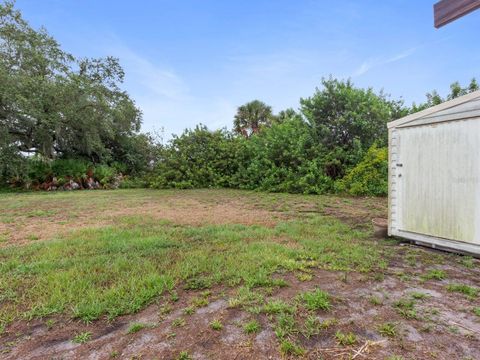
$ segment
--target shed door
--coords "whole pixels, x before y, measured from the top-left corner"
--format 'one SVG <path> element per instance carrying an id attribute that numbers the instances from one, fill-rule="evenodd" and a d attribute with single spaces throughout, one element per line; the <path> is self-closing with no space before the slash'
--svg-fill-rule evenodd
<path id="1" fill-rule="evenodd" d="M 398 190 L 398 229 L 406 231 L 454 240 L 480 244 L 476 226 L 479 222 L 479 213 L 480 195 L 479 191 L 480 167 L 480 119 L 474 119 L 403 128 L 398 129 L 399 140 L 397 172 Z"/>

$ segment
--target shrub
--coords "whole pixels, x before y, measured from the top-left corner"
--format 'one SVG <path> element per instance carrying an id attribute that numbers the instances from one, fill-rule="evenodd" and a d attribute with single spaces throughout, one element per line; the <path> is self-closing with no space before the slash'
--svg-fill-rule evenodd
<path id="1" fill-rule="evenodd" d="M 379 148 L 374 144 L 367 152 L 364 158 L 351 170 L 347 174 L 344 178 L 335 183 L 335 187 L 337 191 L 346 193 L 357 196 L 362 195 L 384 196 L 387 195 L 388 187 L 388 157 L 387 148 Z"/>

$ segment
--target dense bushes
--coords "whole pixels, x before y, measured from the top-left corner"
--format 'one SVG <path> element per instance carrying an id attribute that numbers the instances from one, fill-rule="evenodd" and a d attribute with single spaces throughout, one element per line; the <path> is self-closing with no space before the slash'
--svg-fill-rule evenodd
<path id="1" fill-rule="evenodd" d="M 373 145 L 366 154 L 363 160 L 350 170 L 344 178 L 336 182 L 335 186 L 337 191 L 344 192 L 354 195 L 365 195 L 386 196 L 388 189 L 388 183 L 387 179 L 388 171 L 388 159 L 387 148 L 379 148 L 375 145 Z"/>

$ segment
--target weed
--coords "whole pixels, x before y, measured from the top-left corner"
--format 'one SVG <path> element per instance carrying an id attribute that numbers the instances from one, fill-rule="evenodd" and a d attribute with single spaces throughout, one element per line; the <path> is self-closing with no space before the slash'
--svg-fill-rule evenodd
<path id="1" fill-rule="evenodd" d="M 192 358 L 187 351 L 184 351 L 180 352 L 179 356 L 177 356 L 176 360 L 192 360 Z"/>
<path id="2" fill-rule="evenodd" d="M 48 319 L 45 323 L 46 326 L 48 330 L 51 330 L 55 324 L 57 322 L 53 319 Z"/>
<path id="3" fill-rule="evenodd" d="M 461 261 L 461 264 L 467 268 L 472 269 L 470 268 L 474 268 L 474 261 L 473 257 L 469 256 L 464 256 Z"/>
<path id="4" fill-rule="evenodd" d="M 182 327 L 186 325 L 186 323 L 185 319 L 181 318 L 177 318 L 172 321 L 172 326 L 177 327 Z"/>
<path id="5" fill-rule="evenodd" d="M 92 333 L 90 332 L 84 332 L 76 334 L 72 340 L 72 342 L 79 344 L 83 344 L 87 342 L 91 339 L 92 335 Z"/>
<path id="6" fill-rule="evenodd" d="M 319 310 L 323 310 L 328 311 L 331 307 L 330 298 L 329 294 L 317 288 L 314 292 L 308 292 L 301 294 L 300 298 L 302 299 L 304 304 L 307 309 L 312 311 Z"/>
<path id="7" fill-rule="evenodd" d="M 256 320 L 252 320 L 244 325 L 243 328 L 245 332 L 245 333 L 249 334 L 256 333 L 260 331 L 260 325 Z"/>
<path id="8" fill-rule="evenodd" d="M 285 339 L 280 341 L 280 351 L 283 355 L 287 355 L 302 356 L 305 354 L 305 350 L 291 341 Z"/>
<path id="9" fill-rule="evenodd" d="M 377 330 L 382 336 L 391 337 L 395 337 L 397 334 L 397 325 L 394 323 L 390 322 L 386 322 L 378 326 Z"/>
<path id="10" fill-rule="evenodd" d="M 335 335 L 335 338 L 337 342 L 340 346 L 348 346 L 353 345 L 357 343 L 357 338 L 355 334 L 350 332 L 351 333 L 342 333 L 341 331 L 337 331 Z"/>
<path id="11" fill-rule="evenodd" d="M 170 300 L 173 302 L 177 302 L 179 300 L 179 296 L 177 292 L 176 291 L 172 291 L 170 295 Z"/>
<path id="12" fill-rule="evenodd" d="M 477 307 L 473 309 L 473 313 L 478 316 L 480 317 L 480 307 Z"/>
<path id="13" fill-rule="evenodd" d="M 425 274 L 421 276 L 422 280 L 442 280 L 446 279 L 447 276 L 445 271 L 438 269 L 431 269 Z"/>
<path id="14" fill-rule="evenodd" d="M 294 313 L 296 309 L 294 307 L 283 301 L 278 299 L 277 299 L 269 301 L 267 304 L 264 305 L 262 311 L 268 314 L 290 313 Z"/>
<path id="15" fill-rule="evenodd" d="M 198 290 L 207 289 L 211 287 L 211 281 L 205 278 L 200 277 L 196 277 L 187 280 L 185 285 L 184 288 L 186 290 Z"/>
<path id="16" fill-rule="evenodd" d="M 203 297 L 194 297 L 192 300 L 192 304 L 193 306 L 198 308 L 208 306 L 209 302 L 209 301 L 207 298 Z"/>
<path id="17" fill-rule="evenodd" d="M 186 315 L 191 315 L 195 313 L 195 307 L 193 306 L 189 306 L 183 309 L 183 313 Z"/>
<path id="18" fill-rule="evenodd" d="M 416 310 L 414 306 L 415 305 L 414 300 L 404 298 L 399 300 L 393 305 L 397 308 L 397 312 L 402 316 L 407 319 L 418 319 L 419 317 Z"/>
<path id="19" fill-rule="evenodd" d="M 308 273 L 302 272 L 301 273 L 297 273 L 296 276 L 299 281 L 308 281 L 312 280 L 312 275 Z"/>
<path id="20" fill-rule="evenodd" d="M 223 325 L 220 320 L 216 319 L 210 323 L 210 327 L 214 330 L 218 331 L 223 329 Z"/>
<path id="21" fill-rule="evenodd" d="M 131 323 L 127 331 L 128 334 L 132 334 L 137 332 L 145 328 L 146 326 L 146 324 L 140 323 Z"/>
<path id="22" fill-rule="evenodd" d="M 371 304 L 377 306 L 379 306 L 383 304 L 383 300 L 380 297 L 373 295 L 368 298 L 368 299 Z"/>
<path id="23" fill-rule="evenodd" d="M 470 298 L 476 298 L 479 292 L 479 289 L 474 287 L 469 286 L 465 284 L 450 284 L 448 285 L 447 286 L 447 290 L 451 292 L 458 292 L 463 294 Z"/>
<path id="24" fill-rule="evenodd" d="M 306 319 L 304 323 L 304 329 L 301 333 L 307 338 L 320 334 L 320 332 L 322 328 L 322 322 L 315 316 L 309 315 Z"/>
<path id="25" fill-rule="evenodd" d="M 429 297 L 429 295 L 425 293 L 419 292 L 411 292 L 410 295 L 413 298 L 411 299 L 419 300 L 423 300 Z"/>
<path id="26" fill-rule="evenodd" d="M 295 325 L 295 320 L 292 314 L 284 313 L 282 313 L 277 316 L 277 323 L 274 330 L 276 335 L 279 339 L 282 339 L 293 334 L 297 332 Z"/>

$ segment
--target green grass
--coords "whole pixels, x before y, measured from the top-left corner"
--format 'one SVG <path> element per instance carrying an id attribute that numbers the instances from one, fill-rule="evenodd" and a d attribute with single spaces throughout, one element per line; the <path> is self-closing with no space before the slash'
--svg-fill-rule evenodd
<path id="1" fill-rule="evenodd" d="M 461 293 L 472 299 L 476 298 L 478 295 L 480 291 L 480 289 L 475 287 L 470 286 L 465 284 L 453 283 L 454 284 L 450 284 L 446 287 L 448 291 Z"/>
<path id="2" fill-rule="evenodd" d="M 350 332 L 351 333 L 344 333 L 338 330 L 335 334 L 335 338 L 337 342 L 340 346 L 350 346 L 356 344 L 358 340 L 355 334 Z"/>
<path id="3" fill-rule="evenodd" d="M 216 319 L 210 323 L 210 327 L 214 330 L 219 331 L 223 329 L 223 325 L 220 320 Z"/>
<path id="4" fill-rule="evenodd" d="M 303 356 L 305 354 L 305 350 L 299 346 L 292 342 L 288 340 L 282 340 L 280 343 L 280 352 L 285 355 Z"/>
<path id="5" fill-rule="evenodd" d="M 148 325 L 141 323 L 134 323 L 130 324 L 128 329 L 127 332 L 129 334 L 137 333 L 138 332 L 146 327 Z"/>
<path id="6" fill-rule="evenodd" d="M 478 316 L 480 317 L 480 307 L 477 307 L 473 309 L 473 313 Z"/>
<path id="7" fill-rule="evenodd" d="M 317 289 L 311 292 L 307 292 L 303 293 L 300 297 L 306 309 L 313 311 L 318 310 L 322 310 L 327 311 L 331 309 L 330 296 L 329 294 L 319 289 Z"/>
<path id="8" fill-rule="evenodd" d="M 421 278 L 424 280 L 442 280 L 446 279 L 447 275 L 445 271 L 438 269 L 432 269 L 427 272 L 427 273 L 422 275 Z"/>
<path id="9" fill-rule="evenodd" d="M 245 324 L 244 324 L 243 328 L 245 333 L 250 334 L 256 333 L 260 331 L 261 328 L 259 323 L 255 320 L 252 320 Z"/>
<path id="10" fill-rule="evenodd" d="M 395 337 L 397 334 L 397 326 L 395 323 L 387 322 L 386 323 L 380 324 L 377 329 L 379 333 L 383 336 L 388 337 Z"/>
<path id="11" fill-rule="evenodd" d="M 91 322 L 103 316 L 111 319 L 124 314 L 135 313 L 168 292 L 172 294 L 181 286 L 189 290 L 207 289 L 216 285 L 244 288 L 253 293 L 252 298 L 240 294 L 236 305 L 258 307 L 259 297 L 253 289 L 286 286 L 285 280 L 271 276 L 280 271 L 298 272 L 313 267 L 319 267 L 327 270 L 368 272 L 386 266 L 379 249 L 371 245 L 369 230 L 353 229 L 336 218 L 315 214 L 308 217 L 280 221 L 274 226 L 224 224 L 198 226 L 178 225 L 141 215 L 116 216 L 114 225 L 81 229 L 49 241 L 41 241 L 18 247 L 0 248 L 0 294 L 10 294 L 3 300 L 0 312 L 0 325 L 19 319 L 29 319 L 61 314 Z M 75 203 L 76 211 L 88 210 L 106 216 L 113 205 L 128 206 L 154 198 L 161 202 L 165 196 L 200 197 L 206 202 L 217 196 L 230 197 L 234 194 L 246 202 L 266 207 L 273 206 L 280 200 L 306 201 L 304 196 L 263 194 L 237 191 L 232 192 L 211 190 L 186 192 L 174 191 L 121 190 L 95 192 L 95 196 L 88 192 L 46 194 L 42 193 L 6 194 L 0 201 L 0 206 L 14 216 L 21 216 L 22 209 L 47 209 L 52 206 L 51 214 L 60 213 L 61 208 Z M 271 303 L 263 309 L 269 313 L 284 311 L 279 303 Z M 319 302 L 313 297 L 306 303 L 314 307 L 325 307 L 326 302 Z M 37 216 L 47 215 L 47 210 L 38 211 L 30 210 Z M 327 197 L 316 197 L 317 201 L 326 201 Z M 289 243 L 281 243 L 277 239 L 287 239 Z"/>
<path id="12" fill-rule="evenodd" d="M 72 340 L 72 342 L 79 344 L 82 344 L 87 342 L 91 339 L 92 335 L 92 333 L 90 332 L 83 332 L 76 335 L 75 336 Z"/>

